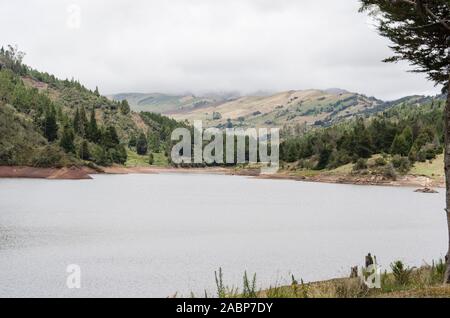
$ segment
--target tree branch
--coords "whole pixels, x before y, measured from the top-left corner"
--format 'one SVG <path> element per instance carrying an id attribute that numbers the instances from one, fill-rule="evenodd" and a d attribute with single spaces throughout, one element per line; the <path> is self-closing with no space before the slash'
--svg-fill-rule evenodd
<path id="1" fill-rule="evenodd" d="M 427 15 L 431 17 L 433 19 L 439 24 L 444 27 L 444 28 L 450 35 L 450 27 L 446 20 L 442 19 L 439 18 L 436 14 L 431 11 L 423 0 L 391 0 L 392 3 L 400 2 L 414 6 L 419 14 L 422 16 L 426 16 Z"/>

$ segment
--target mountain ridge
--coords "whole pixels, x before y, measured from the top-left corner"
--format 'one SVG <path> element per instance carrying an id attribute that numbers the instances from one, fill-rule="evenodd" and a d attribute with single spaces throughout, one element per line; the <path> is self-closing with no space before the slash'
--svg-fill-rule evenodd
<path id="1" fill-rule="evenodd" d="M 419 103 L 430 100 L 430 96 L 415 95 L 407 96 L 391 101 L 386 101 L 373 97 L 339 88 L 321 89 L 292 90 L 273 93 L 266 95 L 262 94 L 232 95 L 223 94 L 196 95 L 192 94 L 186 95 L 173 95 L 161 93 L 144 94 L 140 93 L 126 93 L 110 95 L 109 98 L 120 101 L 126 98 L 134 111 L 148 111 L 163 114 L 178 120 L 186 120 L 190 122 L 194 120 L 201 120 L 208 126 L 223 128 L 231 125 L 241 127 L 256 126 L 281 127 L 287 125 L 305 124 L 311 126 L 328 126 L 358 116 L 366 116 L 381 112 L 401 103 Z"/>

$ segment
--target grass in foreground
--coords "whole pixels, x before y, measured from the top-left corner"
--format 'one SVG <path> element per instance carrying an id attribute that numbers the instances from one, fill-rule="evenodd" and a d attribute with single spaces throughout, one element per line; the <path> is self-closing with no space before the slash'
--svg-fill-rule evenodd
<path id="1" fill-rule="evenodd" d="M 293 275 L 291 278 L 291 285 L 287 286 L 278 286 L 270 287 L 266 290 L 257 289 L 256 274 L 252 276 L 248 276 L 247 272 L 244 273 L 242 288 L 229 287 L 224 284 L 222 268 L 215 272 L 215 280 L 217 291 L 215 295 L 209 295 L 205 292 L 203 297 L 234 298 L 418 298 L 450 298 L 450 285 L 446 285 L 442 284 L 445 272 L 445 265 L 444 261 L 440 260 L 431 265 L 427 265 L 420 268 L 409 268 L 400 261 L 395 262 L 391 264 L 391 271 L 383 273 L 381 279 L 381 289 L 369 289 L 362 280 L 361 278 L 349 278 L 335 279 L 327 281 L 310 283 L 304 283 L 303 280 L 298 281 Z M 195 294 L 191 294 L 191 297 L 195 298 Z"/>

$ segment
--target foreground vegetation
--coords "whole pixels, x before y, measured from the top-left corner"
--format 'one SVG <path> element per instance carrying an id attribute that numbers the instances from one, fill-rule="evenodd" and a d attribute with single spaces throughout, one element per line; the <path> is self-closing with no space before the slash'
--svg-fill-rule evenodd
<path id="1" fill-rule="evenodd" d="M 397 261 L 391 264 L 390 272 L 386 271 L 381 275 L 381 288 L 377 289 L 369 289 L 361 278 L 343 278 L 320 282 L 306 283 L 292 276 L 290 285 L 280 285 L 272 286 L 264 290 L 257 288 L 257 275 L 249 276 L 246 271 L 243 276 L 242 288 L 226 286 L 224 282 L 224 276 L 221 268 L 215 273 L 216 293 L 212 294 L 205 293 L 201 296 L 206 298 L 210 297 L 227 298 L 378 298 L 396 298 L 437 297 L 450 298 L 450 286 L 441 284 L 443 283 L 446 266 L 442 259 L 429 265 L 425 265 L 419 268 L 411 268 L 407 266 L 401 261 Z M 195 293 L 190 296 L 196 298 Z"/>

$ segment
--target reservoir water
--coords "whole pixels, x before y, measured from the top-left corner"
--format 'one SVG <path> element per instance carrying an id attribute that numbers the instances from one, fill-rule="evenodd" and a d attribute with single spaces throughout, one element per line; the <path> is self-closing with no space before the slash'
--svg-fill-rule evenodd
<path id="1" fill-rule="evenodd" d="M 417 194 L 413 188 L 357 186 L 299 182 L 216 175 L 174 174 L 150 175 L 96 175 L 93 180 L 63 181 L 21 179 L 0 179 L 0 297 L 148 297 L 189 296 L 191 291 L 201 297 L 206 289 L 211 295 L 215 292 L 214 271 L 222 266 L 226 285 L 240 287 L 244 271 L 257 274 L 258 287 L 290 283 L 290 274 L 307 281 L 349 276 L 351 266 L 361 265 L 367 252 L 374 253 L 385 270 L 391 262 L 399 259 L 411 266 L 418 266 L 444 256 L 447 246 L 444 189 L 438 194 Z M 77 264 L 81 271 L 81 289 L 67 288 L 67 265 Z"/>

